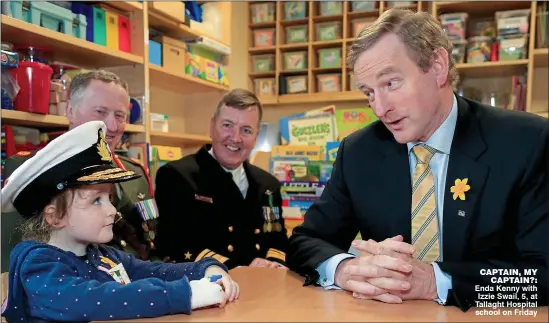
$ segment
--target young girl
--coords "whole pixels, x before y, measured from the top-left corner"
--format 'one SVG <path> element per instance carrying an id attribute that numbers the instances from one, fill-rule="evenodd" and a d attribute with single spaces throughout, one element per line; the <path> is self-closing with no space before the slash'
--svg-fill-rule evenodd
<path id="1" fill-rule="evenodd" d="M 226 272 L 226 267 L 215 259 L 207 258 L 195 263 L 172 264 L 160 262 L 141 261 L 131 255 L 102 244 L 113 239 L 112 226 L 116 219 L 116 210 L 109 200 L 114 191 L 113 183 L 131 180 L 139 177 L 133 172 L 120 169 L 113 164 L 111 153 L 105 140 L 105 124 L 100 121 L 93 121 L 75 128 L 52 141 L 13 173 L 2 190 L 2 212 L 17 211 L 25 218 L 24 235 L 29 240 L 19 243 L 11 252 L 8 297 L 2 307 L 2 315 L 10 322 L 114 320 L 153 317 L 177 313 L 191 313 L 192 309 L 215 305 L 220 306 L 239 297 L 239 288 Z"/>

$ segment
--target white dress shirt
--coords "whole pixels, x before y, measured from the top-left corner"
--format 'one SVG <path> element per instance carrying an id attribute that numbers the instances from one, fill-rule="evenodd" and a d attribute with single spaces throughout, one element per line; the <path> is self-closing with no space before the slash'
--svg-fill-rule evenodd
<path id="1" fill-rule="evenodd" d="M 441 255 L 441 261 L 443 260 L 442 235 L 442 223 L 444 203 L 445 184 L 450 151 L 457 120 L 458 107 L 457 106 L 457 99 L 454 94 L 453 105 L 449 115 L 442 124 L 424 144 L 436 149 L 437 151 L 432 158 L 429 163 L 433 173 L 435 182 L 435 189 L 439 230 L 439 236 Z M 335 283 L 335 272 L 339 263 L 345 259 L 354 257 L 358 255 L 356 250 L 351 249 L 348 254 L 338 254 L 328 259 L 319 265 L 316 269 L 320 275 L 318 283 L 326 289 L 340 289 Z M 438 297 L 437 302 L 441 304 L 445 304 L 447 300 L 447 294 L 452 285 L 452 281 L 451 276 L 446 273 L 442 272 L 437 264 L 433 263 Z M 414 146 L 424 142 L 413 142 L 407 144 L 411 176 L 412 176 L 416 165 L 416 160 L 415 156 L 411 151 Z"/>
<path id="2" fill-rule="evenodd" d="M 226 168 L 222 165 L 220 163 L 220 165 L 226 172 L 231 173 L 233 180 L 241 192 L 244 199 L 246 196 L 249 185 L 243 164 L 242 164 L 238 167 L 235 169 L 231 170 Z M 212 149 L 210 149 L 209 152 L 212 157 L 217 160 L 214 154 Z"/>

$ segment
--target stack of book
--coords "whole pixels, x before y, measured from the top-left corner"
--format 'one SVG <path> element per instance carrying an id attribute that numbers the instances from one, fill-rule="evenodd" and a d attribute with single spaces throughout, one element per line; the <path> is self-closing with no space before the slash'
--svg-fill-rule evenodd
<path id="1" fill-rule="evenodd" d="M 279 119 L 279 124 L 281 139 L 281 145 L 273 146 L 271 152 L 270 171 L 281 183 L 281 190 L 283 201 L 283 213 L 285 218 L 296 219 L 302 219 L 304 212 L 319 198 L 331 175 L 333 166 L 341 140 L 353 132 L 359 130 L 378 119 L 369 107 L 359 108 L 340 108 L 332 105 Z"/>

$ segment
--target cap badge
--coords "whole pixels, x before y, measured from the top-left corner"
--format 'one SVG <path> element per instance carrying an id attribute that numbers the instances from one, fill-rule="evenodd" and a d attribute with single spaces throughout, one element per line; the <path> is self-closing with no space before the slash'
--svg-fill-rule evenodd
<path id="1" fill-rule="evenodd" d="M 99 129 L 99 140 L 97 144 L 97 148 L 102 161 L 107 161 L 112 162 L 112 156 L 111 154 L 102 129 Z"/>

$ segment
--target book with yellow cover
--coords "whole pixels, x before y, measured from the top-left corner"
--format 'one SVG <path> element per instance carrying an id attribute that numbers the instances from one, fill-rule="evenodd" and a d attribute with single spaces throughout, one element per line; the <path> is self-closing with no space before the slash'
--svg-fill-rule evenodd
<path id="1" fill-rule="evenodd" d="M 309 145 L 320 146 L 321 150 L 320 156 L 324 157 L 326 153 L 326 142 L 337 141 L 337 129 L 334 115 L 326 114 L 328 115 L 321 115 L 312 117 L 290 120 L 289 122 L 290 136 L 289 145 Z"/>
<path id="2" fill-rule="evenodd" d="M 324 155 L 321 155 L 321 151 L 322 151 L 320 146 L 293 145 L 278 145 L 272 147 L 271 156 L 274 157 L 305 157 L 309 159 L 307 160 L 312 160 L 316 161 L 324 159 Z"/>

